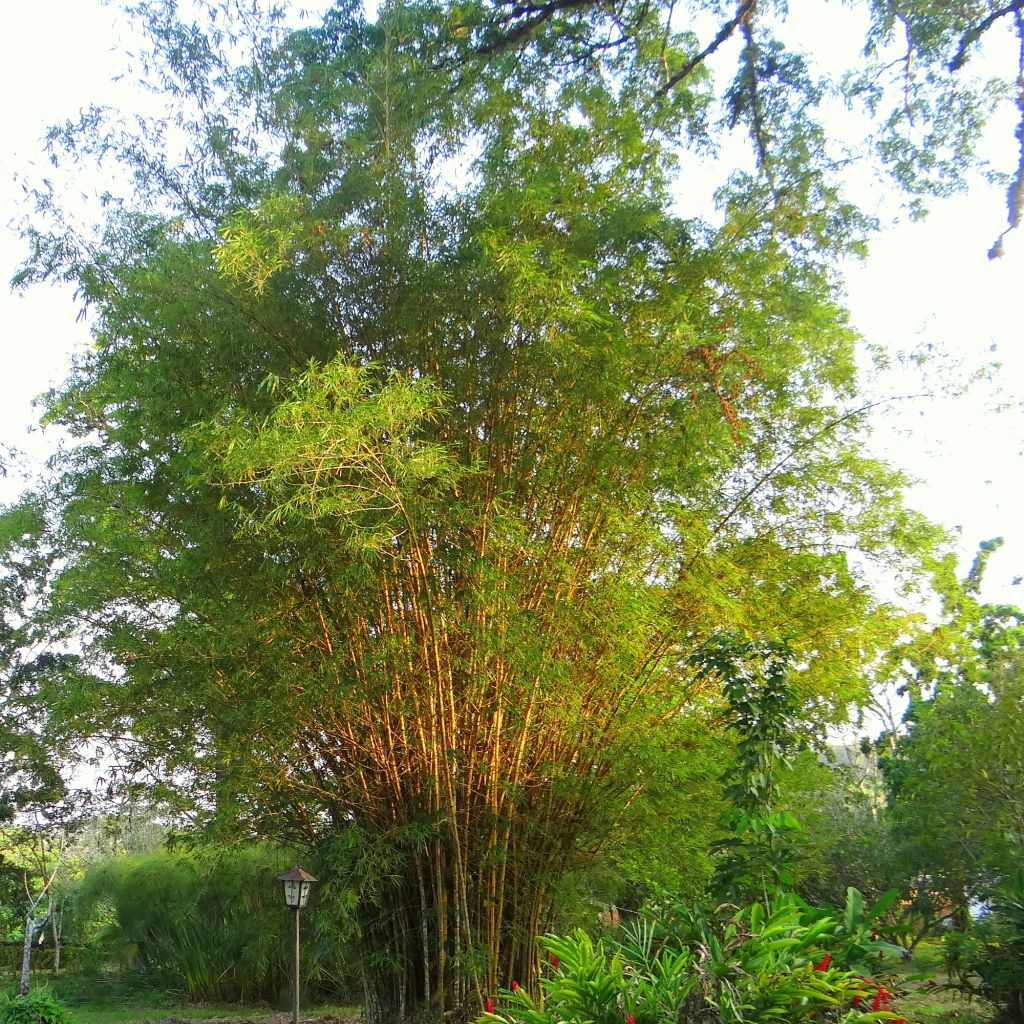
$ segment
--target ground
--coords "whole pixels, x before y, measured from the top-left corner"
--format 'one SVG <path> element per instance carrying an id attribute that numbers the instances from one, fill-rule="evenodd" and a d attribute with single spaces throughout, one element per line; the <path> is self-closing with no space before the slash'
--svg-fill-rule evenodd
<path id="1" fill-rule="evenodd" d="M 250 1006 L 223 1006 L 201 1007 L 186 1005 L 156 1008 L 143 1005 L 108 1004 L 75 1006 L 72 1011 L 77 1024 L 290 1024 L 291 1012 Z M 360 1009 L 355 1007 L 328 1006 L 301 1012 L 301 1024 L 357 1024 L 360 1018 Z"/>
<path id="2" fill-rule="evenodd" d="M 907 979 L 899 999 L 898 1010 L 910 1024 L 940 1024 L 947 1021 L 956 1021 L 960 1024 L 989 1024 L 994 1015 L 991 1007 L 977 1000 L 971 1000 L 947 987 L 941 944 L 922 944 L 911 961 L 900 968 L 900 972 Z"/>
<path id="3" fill-rule="evenodd" d="M 290 1024 L 290 1011 L 279 1011 L 267 1006 L 186 1004 L 168 1002 L 166 995 L 152 992 L 119 998 L 96 999 L 95 992 L 84 991 L 67 1000 L 77 1024 Z M 901 987 L 896 1008 L 909 1024 L 944 1024 L 953 1020 L 960 1024 L 990 1024 L 994 1015 L 990 1006 L 975 1000 L 970 1000 L 947 987 L 941 944 L 921 944 L 910 963 L 895 962 L 892 969 L 906 979 Z M 361 1009 L 357 1006 L 328 1005 L 311 1007 L 302 1013 L 302 1024 L 361 1024 Z"/>

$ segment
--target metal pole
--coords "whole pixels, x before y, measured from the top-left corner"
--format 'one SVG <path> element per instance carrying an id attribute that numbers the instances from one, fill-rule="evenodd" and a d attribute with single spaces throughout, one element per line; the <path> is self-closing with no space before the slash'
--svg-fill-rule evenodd
<path id="1" fill-rule="evenodd" d="M 299 921 L 300 911 L 297 907 L 293 910 L 294 924 L 294 982 L 292 1024 L 299 1024 L 300 1002 L 300 930 Z"/>

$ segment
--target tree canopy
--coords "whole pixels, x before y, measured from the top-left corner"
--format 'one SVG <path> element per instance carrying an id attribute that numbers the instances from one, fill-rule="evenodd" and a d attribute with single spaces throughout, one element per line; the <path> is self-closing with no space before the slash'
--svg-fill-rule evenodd
<path id="1" fill-rule="evenodd" d="M 950 901 L 965 921 L 968 901 L 984 899 L 993 886 L 1016 868 L 1024 841 L 1024 719 L 1021 714 L 1024 691 L 1024 612 L 1014 606 L 983 603 L 978 596 L 986 562 L 1003 541 L 985 541 L 966 579 L 957 580 L 947 564 L 943 621 L 907 647 L 899 648 L 909 702 L 902 734 L 894 738 L 883 764 L 890 793 L 895 845 L 907 877 L 927 877 L 935 895 Z"/>

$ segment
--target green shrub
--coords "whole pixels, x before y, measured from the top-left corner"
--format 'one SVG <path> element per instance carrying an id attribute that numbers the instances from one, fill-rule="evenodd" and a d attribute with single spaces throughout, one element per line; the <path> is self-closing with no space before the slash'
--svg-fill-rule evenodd
<path id="1" fill-rule="evenodd" d="M 49 991 L 37 989 L 22 997 L 18 996 L 6 1000 L 0 1007 L 0 1024 L 73 1024 L 73 1018 L 66 1008 L 59 1003 Z"/>
<path id="2" fill-rule="evenodd" d="M 643 918 L 620 940 L 594 941 L 580 930 L 567 937 L 546 937 L 541 943 L 550 963 L 537 1000 L 517 985 L 502 991 L 500 1008 L 481 1019 L 492 1024 L 584 1024 L 676 1024 L 680 1021 L 700 1021 L 704 1024 L 795 1024 L 802 1022 L 860 1022 L 900 1019 L 889 1009 L 887 992 L 879 983 L 833 965 L 829 948 L 844 931 L 841 922 L 820 912 L 808 916 L 808 908 L 794 897 L 783 894 L 766 906 L 757 904 L 717 920 L 695 909 L 671 905 Z"/>
<path id="3" fill-rule="evenodd" d="M 247 848 L 198 848 L 110 858 L 90 868 L 74 893 L 80 916 L 105 922 L 94 940 L 107 962 L 118 969 L 93 972 L 97 990 L 115 982 L 127 991 L 152 987 L 179 993 L 195 1001 L 275 1001 L 289 990 L 292 963 L 291 920 L 274 877 L 289 865 L 291 854 L 268 846 L 254 845 Z M 348 995 L 352 971 L 345 959 L 347 946 L 331 940 L 344 917 L 325 882 L 303 918 L 303 984 L 309 997 Z"/>
<path id="4" fill-rule="evenodd" d="M 1024 872 L 1020 872 L 993 893 L 989 912 L 978 924 L 973 934 L 952 933 L 946 937 L 945 950 L 949 973 L 961 990 L 984 997 L 998 1008 L 997 1020 L 1002 1024 L 1024 1024 Z"/>
<path id="5" fill-rule="evenodd" d="M 865 906 L 862 892 L 850 886 L 847 890 L 845 905 L 838 912 L 829 906 L 819 907 L 800 902 L 802 909 L 801 919 L 805 926 L 826 918 L 834 922 L 835 929 L 830 938 L 828 947 L 831 965 L 861 975 L 870 975 L 875 973 L 880 956 L 902 957 L 904 949 L 880 939 L 879 931 L 886 913 L 900 899 L 898 890 L 892 889 L 885 893 L 871 906 Z"/>

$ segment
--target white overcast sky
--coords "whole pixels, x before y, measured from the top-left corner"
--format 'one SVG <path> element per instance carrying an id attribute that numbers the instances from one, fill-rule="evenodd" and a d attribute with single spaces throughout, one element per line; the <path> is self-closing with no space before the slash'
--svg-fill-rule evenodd
<path id="1" fill-rule="evenodd" d="M 871 443 L 921 482 L 912 490 L 912 503 L 933 519 L 959 531 L 965 565 L 980 541 L 1001 534 L 1008 543 L 992 564 L 984 593 L 990 600 L 1024 601 L 1011 580 L 1024 572 L 1024 480 L 1021 473 L 1024 444 L 1024 354 L 1020 310 L 1024 294 L 1024 239 L 1019 232 L 1008 239 L 1006 257 L 990 263 L 985 254 L 1006 221 L 1003 190 L 980 182 L 966 195 L 936 204 L 926 221 L 887 228 L 874 240 L 870 260 L 848 271 L 848 298 L 854 321 L 869 343 L 897 351 L 931 344 L 944 364 L 957 363 L 964 378 L 989 360 L 1003 364 L 992 383 L 958 399 L 932 399 L 903 403 L 897 416 L 880 417 Z M 83 104 L 112 102 L 121 106 L 133 103 L 133 82 L 111 80 L 122 69 L 125 34 L 118 7 L 95 0 L 36 0 L 6 4 L 0 50 L 0 94 L 3 98 L 0 143 L 0 279 L 9 280 L 21 259 L 23 245 L 7 224 L 19 214 L 18 173 L 42 173 L 41 138 L 48 124 L 74 116 Z M 32 427 L 37 418 L 32 398 L 63 377 L 71 352 L 88 343 L 85 325 L 75 323 L 76 307 L 69 292 L 41 287 L 18 297 L 0 287 L 0 336 L 4 357 L 0 383 L 0 444 L 16 446 L 38 461 L 53 443 Z M 1004 123 L 993 133 L 992 154 L 1005 168 L 1013 159 L 1012 125 Z M 920 390 L 915 372 L 904 372 L 887 383 L 895 393 Z M 20 487 L 16 475 L 0 482 L 0 498 L 11 499 Z M 822 23 L 822 39 L 841 37 Z"/>

